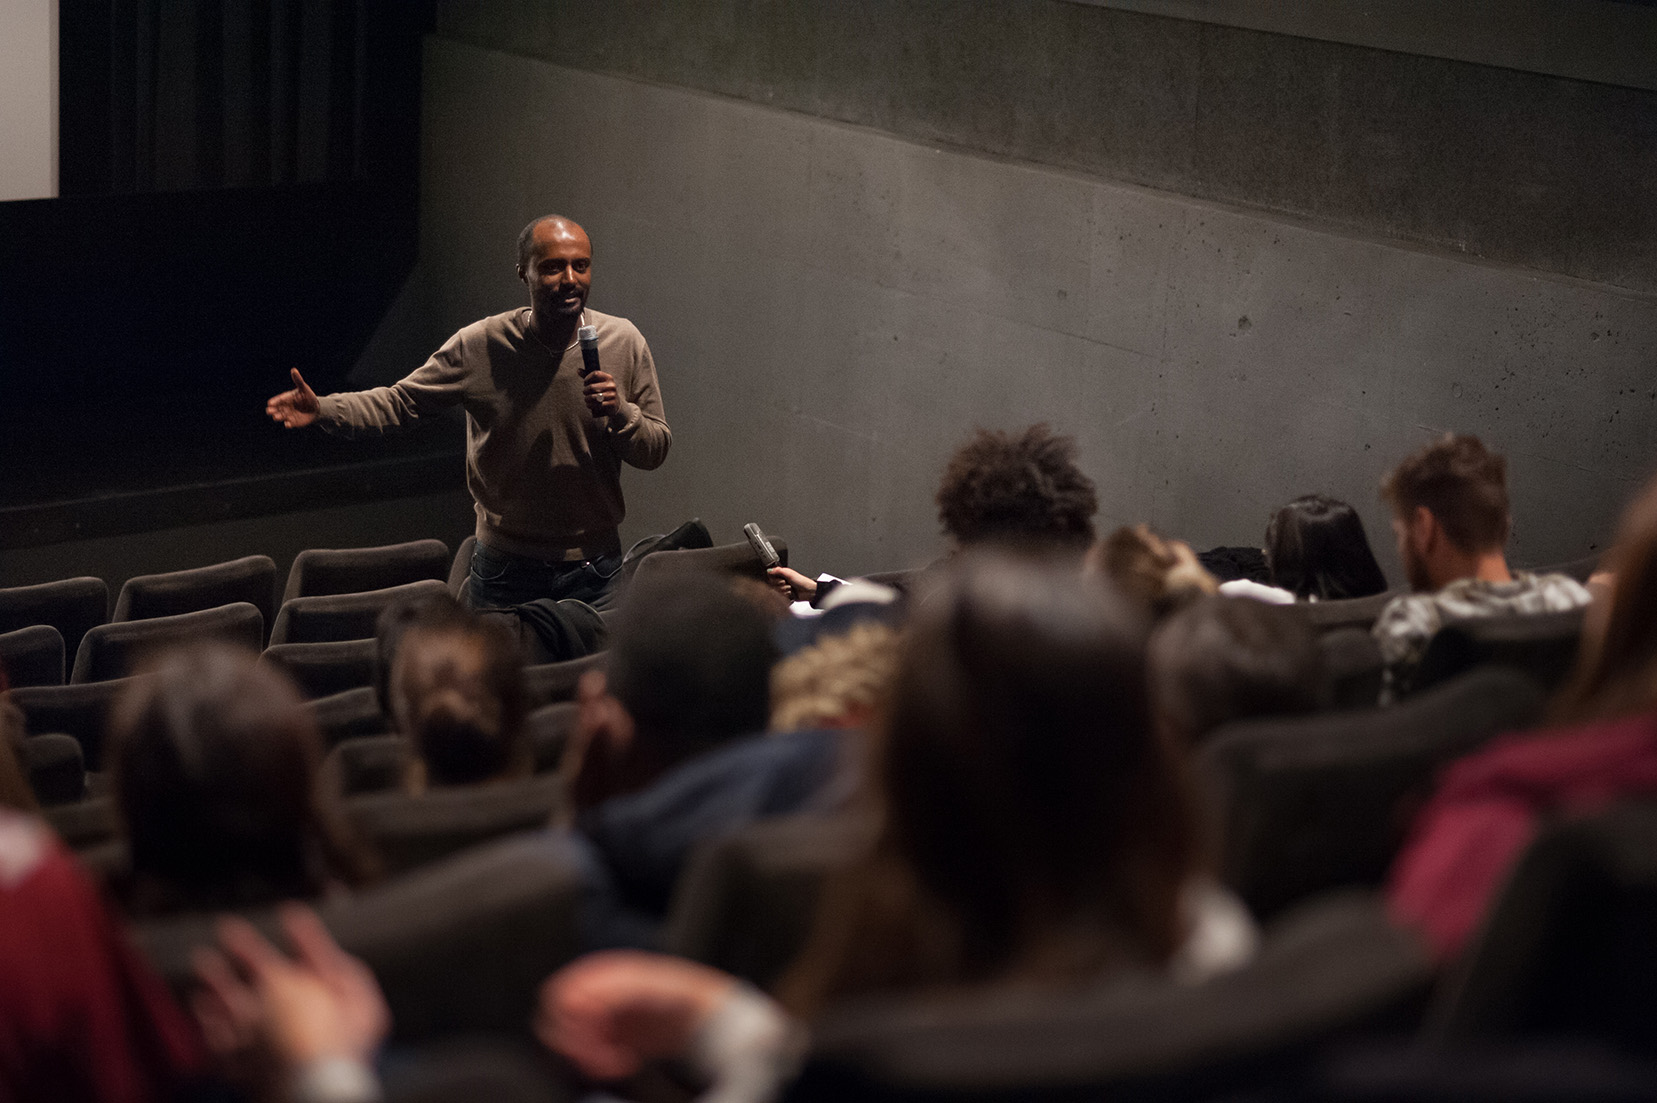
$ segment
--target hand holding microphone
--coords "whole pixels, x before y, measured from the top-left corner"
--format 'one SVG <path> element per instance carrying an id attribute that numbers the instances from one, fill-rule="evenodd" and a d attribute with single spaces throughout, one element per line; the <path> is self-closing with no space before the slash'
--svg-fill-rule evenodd
<path id="1" fill-rule="evenodd" d="M 596 327 L 589 325 L 580 326 L 578 334 L 583 360 L 582 377 L 584 382 L 583 397 L 593 417 L 607 417 L 618 412 L 620 408 L 620 398 L 614 379 L 600 368 Z"/>

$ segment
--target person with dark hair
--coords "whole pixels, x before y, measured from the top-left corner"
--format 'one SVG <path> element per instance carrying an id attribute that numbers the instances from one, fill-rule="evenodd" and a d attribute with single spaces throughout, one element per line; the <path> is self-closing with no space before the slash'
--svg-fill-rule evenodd
<path id="1" fill-rule="evenodd" d="M 762 816 L 787 814 L 807 807 L 837 772 L 843 739 L 837 731 L 807 730 L 768 736 L 771 668 L 777 656 L 767 615 L 716 575 L 696 575 L 633 586 L 616 623 L 606 673 L 588 672 L 578 691 L 581 715 L 564 764 L 577 810 L 576 827 L 591 848 L 598 880 L 592 895 L 612 903 L 614 911 L 590 907 L 589 946 L 651 945 L 682 868 L 695 844 Z"/>
<path id="2" fill-rule="evenodd" d="M 318 397 L 293 368 L 294 388 L 268 400 L 267 415 L 290 429 L 319 424 L 328 431 L 348 435 L 384 433 L 462 404 L 468 421 L 467 476 L 477 515 L 477 542 L 465 596 L 471 608 L 508 607 L 541 598 L 576 598 L 601 607 L 610 596 L 623 559 L 617 528 L 625 513 L 620 481 L 622 463 L 649 470 L 663 463 L 671 443 L 651 352 L 632 322 L 587 308 L 593 252 L 586 231 L 569 219 L 549 214 L 530 223 L 519 237 L 517 275 L 529 290 L 530 306 L 483 319 L 458 331 L 420 368 L 393 386 Z M 595 329 L 600 369 L 586 372 L 577 329 Z"/>
<path id="3" fill-rule="evenodd" d="M 1143 621 L 1134 607 L 1099 585 L 1078 582 L 1074 573 L 1017 560 L 971 557 L 955 566 L 933 599 L 918 610 L 889 703 L 873 732 L 868 798 L 877 828 L 870 848 L 826 885 L 813 936 L 780 988 L 794 1023 L 810 1022 L 828 1003 L 865 995 L 1008 983 L 1022 990 L 1089 983 L 1119 970 L 1154 968 L 1191 980 L 1238 966 L 1252 953 L 1254 929 L 1239 905 L 1206 879 L 1194 798 L 1181 749 L 1157 730 L 1146 692 Z M 689 962 L 634 953 L 595 955 L 568 966 L 544 986 L 538 1030 L 543 1040 L 595 1077 L 627 1075 L 651 1057 L 689 1055 L 729 1098 L 767 1099 L 802 1048 L 798 1029 L 776 1004 L 718 972 Z"/>
<path id="4" fill-rule="evenodd" d="M 468 784 L 529 775 L 534 764 L 525 724 L 526 704 L 522 658 L 516 642 L 504 625 L 464 617 L 417 621 L 404 632 L 396 654 L 390 684 L 391 715 L 396 729 L 411 741 L 415 755 L 414 772 L 408 780 L 411 789 Z"/>
<path id="5" fill-rule="evenodd" d="M 1406 692 L 1429 640 L 1446 620 L 1570 610 L 1587 604 L 1591 595 L 1582 585 L 1562 574 L 1534 575 L 1509 569 L 1504 549 L 1511 525 L 1504 456 L 1489 451 L 1477 437 L 1449 434 L 1410 455 L 1384 478 L 1380 494 L 1391 507 L 1398 554 L 1414 593 L 1396 598 L 1384 608 L 1372 629 L 1386 665 L 1383 702 Z"/>
<path id="6" fill-rule="evenodd" d="M 981 428 L 953 454 L 945 469 L 935 498 L 941 527 L 956 549 L 993 546 L 1080 559 L 1095 541 L 1094 517 L 1099 507 L 1094 482 L 1077 466 L 1075 439 L 1055 433 L 1043 422 L 1015 434 Z M 772 568 L 769 575 L 793 600 L 821 603 L 829 590 L 792 568 Z"/>
<path id="7" fill-rule="evenodd" d="M 1272 584 L 1292 594 L 1297 600 L 1338 600 L 1371 596 L 1385 591 L 1388 585 L 1369 543 L 1360 517 L 1348 503 L 1315 493 L 1294 499 L 1273 514 L 1266 529 L 1264 553 Z"/>
<path id="8" fill-rule="evenodd" d="M 1295 612 L 1258 601 L 1221 595 L 1204 598 L 1163 620 L 1152 634 L 1149 647 L 1149 670 L 1152 697 L 1160 722 L 1184 744 L 1191 747 L 1221 725 L 1244 719 L 1311 713 L 1327 705 L 1328 693 L 1323 659 L 1314 630 Z"/>
<path id="9" fill-rule="evenodd" d="M 1608 562 L 1613 574 L 1609 595 L 1598 595 L 1587 619 L 1575 671 L 1553 704 L 1551 729 L 1499 739 L 1448 767 L 1395 863 L 1388 888 L 1390 907 L 1398 919 L 1421 930 L 1441 959 L 1455 958 L 1477 929 L 1496 891 L 1544 820 L 1590 812 L 1623 798 L 1657 796 L 1657 482 L 1653 481 L 1626 509 Z"/>
<path id="10" fill-rule="evenodd" d="M 468 614 L 458 601 L 446 594 L 431 594 L 402 600 L 388 605 L 380 611 L 376 621 L 374 683 L 376 699 L 383 715 L 389 720 L 395 717 L 394 699 L 391 692 L 391 677 L 405 633 L 416 625 L 434 626 L 468 622 Z"/>
<path id="11" fill-rule="evenodd" d="M 314 719 L 290 680 L 249 653 L 221 643 L 191 646 L 167 652 L 115 700 L 110 725 L 114 801 L 128 850 L 127 901 L 136 914 L 232 908 L 320 896 L 332 883 L 361 881 L 368 872 L 367 861 L 316 789 L 321 740 Z"/>

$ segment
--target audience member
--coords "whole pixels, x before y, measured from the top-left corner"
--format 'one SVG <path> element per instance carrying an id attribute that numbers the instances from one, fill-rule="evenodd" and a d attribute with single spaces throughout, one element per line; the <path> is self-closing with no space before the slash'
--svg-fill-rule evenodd
<path id="1" fill-rule="evenodd" d="M 1315 633 L 1300 615 L 1265 603 L 1221 595 L 1203 598 L 1161 622 L 1151 636 L 1148 657 L 1152 698 L 1159 721 L 1186 746 L 1193 745 L 1222 724 L 1244 719 L 1309 713 L 1327 705 L 1326 673 Z"/>
<path id="2" fill-rule="evenodd" d="M 581 688 L 581 715 L 567 767 L 579 810 L 577 827 L 591 848 L 595 883 L 589 897 L 587 942 L 593 946 L 650 945 L 689 853 L 699 842 L 761 817 L 807 809 L 837 773 L 842 752 L 839 732 L 811 729 L 766 737 L 773 649 L 769 622 L 756 606 L 714 575 L 633 586 L 615 633 L 608 674 L 588 674 Z"/>
<path id="3" fill-rule="evenodd" d="M 940 524 L 956 550 L 985 545 L 1080 558 L 1095 540 L 1094 517 L 1099 506 L 1093 481 L 1077 467 L 1075 439 L 1054 433 L 1047 424 L 1036 424 L 1017 434 L 981 429 L 950 458 L 936 495 Z M 821 602 L 828 594 L 817 582 L 789 568 L 773 568 L 769 574 L 797 601 Z"/>
<path id="4" fill-rule="evenodd" d="M 1074 574 L 1012 560 L 971 558 L 956 565 L 934 599 L 919 611 L 899 663 L 893 694 L 875 729 L 870 792 L 879 829 L 872 850 L 827 888 L 815 935 L 783 986 L 792 1011 L 807 1021 L 828 1002 L 857 994 L 998 983 L 1070 986 L 1128 967 L 1152 965 L 1192 978 L 1237 965 L 1252 952 L 1253 930 L 1240 906 L 1205 879 L 1191 791 L 1181 751 L 1155 729 L 1146 690 L 1143 629 L 1132 607 L 1098 585 L 1078 584 Z M 690 1054 L 734 1098 L 764 1098 L 799 1047 L 798 1032 L 771 1002 L 710 969 L 673 959 L 614 953 L 583 959 L 553 977 L 543 991 L 541 1037 L 594 1076 L 626 1076 L 649 1057 Z"/>
<path id="5" fill-rule="evenodd" d="M 165 653 L 146 678 L 137 679 L 114 703 L 111 722 L 114 796 L 129 855 L 128 904 L 136 914 L 232 908 L 318 896 L 336 882 L 362 880 L 368 863 L 316 791 L 320 738 L 313 718 L 290 681 L 246 652 L 221 643 L 197 645 Z"/>
<path id="6" fill-rule="evenodd" d="M 374 690 L 381 712 L 389 720 L 394 717 L 395 711 L 391 689 L 392 673 L 404 634 L 416 624 L 439 624 L 465 621 L 469 614 L 456 599 L 446 594 L 438 593 L 402 599 L 383 608 L 376 621 L 376 650 Z"/>
<path id="7" fill-rule="evenodd" d="M 31 817 L 0 808 L 0 1100 L 65 1103 L 157 1103 L 178 1098 L 179 1089 L 200 1073 L 203 1064 L 197 1039 L 163 983 L 106 908 L 96 887 L 43 823 Z"/>
<path id="8" fill-rule="evenodd" d="M 526 710 L 522 655 L 506 627 L 462 615 L 443 614 L 409 624 L 395 653 L 390 689 L 394 727 L 410 740 L 416 757 L 408 787 L 417 791 L 426 787 L 460 785 L 529 775 L 534 762 L 524 723 Z"/>
<path id="9" fill-rule="evenodd" d="M 1274 595 L 1236 582 L 1222 585 L 1222 592 L 1276 602 L 1338 600 L 1365 597 L 1384 592 L 1388 585 L 1371 548 L 1360 517 L 1350 504 L 1317 493 L 1296 498 L 1273 514 L 1266 528 L 1264 554 Z"/>
<path id="10" fill-rule="evenodd" d="M 810 728 L 860 728 L 868 725 L 881 698 L 887 692 L 898 655 L 899 635 L 892 627 L 876 622 L 861 622 L 840 634 L 826 636 L 779 663 L 772 672 L 771 730 L 781 732 Z"/>
<path id="11" fill-rule="evenodd" d="M 1167 540 L 1152 532 L 1147 525 L 1120 527 L 1090 549 L 1083 564 L 1084 574 L 1104 577 L 1125 594 L 1140 602 L 1158 619 L 1219 591 L 1218 583 L 1200 564 L 1190 546 L 1181 541 Z"/>
<path id="12" fill-rule="evenodd" d="M 1392 872 L 1388 895 L 1394 914 L 1421 929 L 1440 958 L 1455 958 L 1476 930 L 1497 888 L 1546 817 L 1589 812 L 1625 796 L 1657 794 L 1657 482 L 1650 483 L 1626 511 L 1610 559 L 1615 576 L 1610 595 L 1590 614 L 1576 671 L 1556 704 L 1554 729 L 1502 739 L 1450 766 L 1420 817 Z"/>
<path id="13" fill-rule="evenodd" d="M 1385 607 L 1372 629 L 1386 665 L 1383 702 L 1406 693 L 1430 639 L 1447 620 L 1568 610 L 1588 604 L 1590 594 L 1581 584 L 1562 574 L 1535 575 L 1510 570 L 1503 550 L 1511 528 L 1505 458 L 1488 450 L 1476 436 L 1447 435 L 1406 458 L 1383 479 L 1381 494 L 1391 507 L 1398 552 L 1413 594 L 1398 597 Z"/>

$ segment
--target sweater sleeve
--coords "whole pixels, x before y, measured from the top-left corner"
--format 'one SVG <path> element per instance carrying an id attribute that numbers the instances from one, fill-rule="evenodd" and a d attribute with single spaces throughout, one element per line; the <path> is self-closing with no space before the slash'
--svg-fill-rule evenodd
<path id="1" fill-rule="evenodd" d="M 464 399 L 468 372 L 463 347 L 468 331 L 464 329 L 454 335 L 419 368 L 397 383 L 364 391 L 339 393 L 320 397 L 318 424 L 330 433 L 350 438 L 377 435 L 409 425 L 421 417 L 435 414 L 460 403 Z"/>
<path id="2" fill-rule="evenodd" d="M 644 470 L 653 470 L 663 464 L 671 444 L 671 431 L 666 421 L 655 366 L 648 346 L 640 335 L 630 361 L 625 393 L 619 409 L 610 419 L 607 433 L 619 457 L 628 464 Z"/>

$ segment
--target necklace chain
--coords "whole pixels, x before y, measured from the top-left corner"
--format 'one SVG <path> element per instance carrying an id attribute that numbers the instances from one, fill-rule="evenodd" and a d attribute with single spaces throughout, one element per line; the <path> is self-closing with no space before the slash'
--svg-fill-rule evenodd
<path id="1" fill-rule="evenodd" d="M 534 309 L 531 307 L 531 318 L 529 323 L 526 327 L 535 340 L 557 360 L 561 360 L 562 356 L 579 345 L 579 335 L 560 353 L 545 342 L 538 332 L 538 326 Z M 584 307 L 580 317 L 581 326 L 588 325 Z"/>

